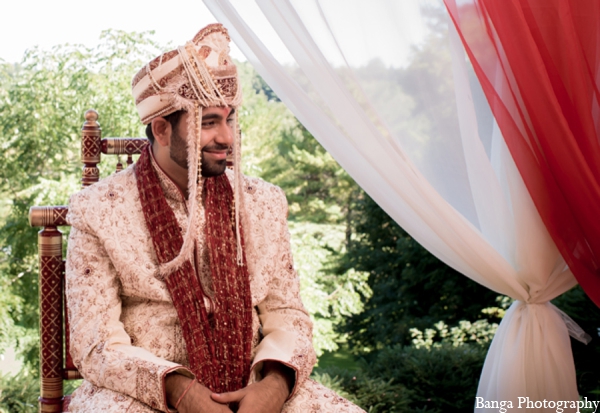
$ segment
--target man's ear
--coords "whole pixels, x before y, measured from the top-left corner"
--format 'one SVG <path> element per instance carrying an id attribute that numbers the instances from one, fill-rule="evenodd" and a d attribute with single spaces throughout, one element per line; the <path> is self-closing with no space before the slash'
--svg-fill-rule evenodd
<path id="1" fill-rule="evenodd" d="M 172 131 L 171 125 L 169 121 L 162 117 L 157 117 L 152 120 L 151 123 L 152 132 L 154 136 L 156 142 L 161 146 L 170 146 L 170 139 Z"/>

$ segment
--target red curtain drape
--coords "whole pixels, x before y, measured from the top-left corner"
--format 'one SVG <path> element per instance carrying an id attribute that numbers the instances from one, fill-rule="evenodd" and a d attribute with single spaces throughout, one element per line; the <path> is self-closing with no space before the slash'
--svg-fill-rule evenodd
<path id="1" fill-rule="evenodd" d="M 444 0 L 510 151 L 538 210 L 549 232 L 584 291 L 600 308 L 600 108 L 599 101 L 600 59 L 600 2 L 586 0 Z"/>

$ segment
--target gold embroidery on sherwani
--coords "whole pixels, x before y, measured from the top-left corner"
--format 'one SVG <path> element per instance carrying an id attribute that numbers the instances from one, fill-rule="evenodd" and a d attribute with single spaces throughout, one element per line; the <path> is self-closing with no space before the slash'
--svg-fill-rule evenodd
<path id="1" fill-rule="evenodd" d="M 71 337 L 71 351 L 75 362 L 85 378 L 81 387 L 74 393 L 70 411 L 75 413 L 90 412 L 135 412 L 152 413 L 168 409 L 162 399 L 164 390 L 161 379 L 167 371 L 174 370 L 186 373 L 187 355 L 181 336 L 176 314 L 164 283 L 156 278 L 158 271 L 157 263 L 140 208 L 133 168 L 130 167 L 74 195 L 70 202 L 68 220 L 72 227 L 68 245 L 67 272 L 67 294 L 69 302 Z M 282 413 L 304 413 L 309 402 L 327 413 L 357 413 L 363 411 L 354 405 L 332 404 L 334 393 L 307 379 L 316 360 L 312 344 L 312 323 L 300 300 L 298 278 L 293 267 L 287 225 L 287 201 L 280 189 L 259 179 L 243 177 L 242 188 L 245 194 L 245 204 L 241 210 L 252 299 L 254 336 L 253 367 L 265 360 L 278 360 L 296 370 L 296 386 Z M 180 225 L 184 226 L 187 217 L 186 202 L 173 183 L 157 169 L 166 198 Z M 157 380 L 143 380 L 148 398 L 137 399 L 138 362 L 154 364 Z M 147 402 L 153 399 L 161 400 L 158 410 L 151 408 Z M 116 203 L 105 196 L 110 190 L 114 192 Z M 258 343 L 260 327 L 265 335 Z M 256 380 L 255 370 L 250 380 Z"/>

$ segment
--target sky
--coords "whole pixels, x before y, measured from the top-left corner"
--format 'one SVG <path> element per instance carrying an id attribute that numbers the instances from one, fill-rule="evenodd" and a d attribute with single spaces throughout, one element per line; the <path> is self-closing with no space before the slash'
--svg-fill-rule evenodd
<path id="1" fill-rule="evenodd" d="M 46 51 L 55 45 L 67 43 L 80 43 L 90 47 L 98 44 L 101 31 L 109 28 L 130 31 L 155 31 L 155 39 L 160 44 L 166 45 L 171 41 L 173 46 L 183 44 L 194 36 L 199 29 L 216 20 L 201 0 L 176 0 L 172 2 L 157 2 L 133 0 L 103 0 L 96 3 L 77 0 L 21 0 L 13 1 L 5 0 L 0 10 L 0 58 L 11 63 L 20 61 L 26 49 L 37 45 Z M 243 54 L 233 44 L 231 52 L 234 58 L 244 60 Z M 176 10 L 170 4 L 176 4 Z M 166 10 L 161 10 L 159 4 Z"/>
<path id="2" fill-rule="evenodd" d="M 77 0 L 5 0 L 0 10 L 0 59 L 10 63 L 20 62 L 27 49 L 37 46 L 47 50 L 56 45 L 67 43 L 83 44 L 89 47 L 98 45 L 100 33 L 106 29 L 118 29 L 128 31 L 155 31 L 154 39 L 161 45 L 180 46 L 193 37 L 200 28 L 217 21 L 201 0 L 176 0 L 172 2 L 155 2 L 135 0 L 103 0 L 97 3 L 90 3 Z M 359 0 L 322 0 L 318 1 L 292 0 L 300 13 L 319 13 L 315 6 L 320 4 L 324 12 L 334 16 L 342 9 L 346 11 L 343 19 L 330 20 L 331 27 L 319 26 L 317 19 L 308 19 L 313 25 L 310 29 L 319 44 L 331 58 L 334 63 L 340 64 L 344 60 L 333 52 L 335 46 L 326 33 L 330 29 L 348 45 L 359 47 L 344 47 L 349 64 L 360 65 L 375 57 L 381 57 L 393 66 L 403 66 L 409 54 L 411 45 L 419 42 L 426 33 L 419 18 L 419 1 Z M 255 2 L 250 0 L 231 0 L 245 18 L 251 17 L 254 23 L 250 24 L 269 49 L 282 63 L 291 61 L 291 56 L 269 26 Z M 399 42 L 392 49 L 387 42 L 364 43 L 364 33 L 376 27 L 386 27 L 385 32 L 405 41 Z M 246 60 L 241 51 L 232 43 L 231 54 L 235 59 Z"/>

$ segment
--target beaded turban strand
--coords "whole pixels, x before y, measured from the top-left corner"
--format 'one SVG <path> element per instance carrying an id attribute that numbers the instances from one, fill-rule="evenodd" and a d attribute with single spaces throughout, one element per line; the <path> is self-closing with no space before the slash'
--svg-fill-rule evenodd
<path id="1" fill-rule="evenodd" d="M 216 106 L 237 108 L 241 103 L 242 98 L 237 69 L 229 55 L 230 38 L 226 29 L 220 24 L 211 24 L 200 30 L 193 39 L 182 46 L 158 56 L 143 67 L 132 79 L 132 92 L 139 115 L 143 124 L 148 124 L 156 117 L 168 115 L 179 110 L 184 110 L 194 116 L 188 116 L 188 131 L 195 131 L 187 135 L 189 215 L 183 245 L 179 256 L 170 262 L 161 265 L 160 272 L 164 277 L 178 268 L 192 256 L 195 231 L 191 230 L 201 219 L 197 213 L 197 200 L 198 188 L 203 182 L 200 163 L 202 149 L 200 143 L 202 108 Z M 237 263 L 242 266 L 242 256 L 240 234 L 240 217 L 241 193 L 240 187 L 241 177 L 240 154 L 241 150 L 239 127 L 236 110 L 233 130 L 234 142 L 233 150 L 235 219 L 237 244 Z"/>

